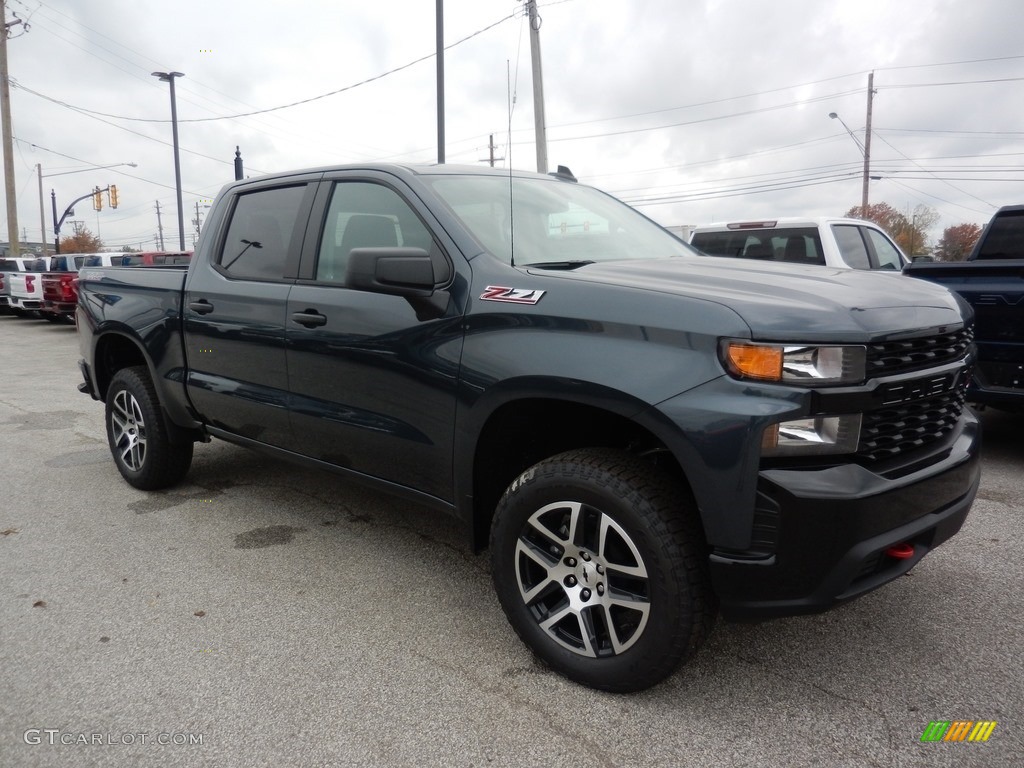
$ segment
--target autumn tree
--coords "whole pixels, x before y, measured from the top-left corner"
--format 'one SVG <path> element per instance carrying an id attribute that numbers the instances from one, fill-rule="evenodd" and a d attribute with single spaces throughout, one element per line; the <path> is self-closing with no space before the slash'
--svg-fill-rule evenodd
<path id="1" fill-rule="evenodd" d="M 75 234 L 61 239 L 59 243 L 61 253 L 96 253 L 102 250 L 103 245 L 100 239 L 91 233 L 91 231 L 85 226 L 76 227 Z"/>
<path id="2" fill-rule="evenodd" d="M 916 206 L 910 217 L 885 202 L 869 205 L 865 211 L 861 206 L 854 206 L 845 213 L 846 217 L 859 218 L 874 222 L 889 234 L 907 256 L 922 255 L 929 252 L 927 231 L 937 222 L 939 217 L 935 209 L 923 204 Z"/>
<path id="3" fill-rule="evenodd" d="M 981 226 L 971 223 L 965 223 L 948 227 L 943 231 L 942 238 L 937 242 L 934 252 L 936 259 L 942 261 L 963 261 L 971 253 L 981 234 Z"/>

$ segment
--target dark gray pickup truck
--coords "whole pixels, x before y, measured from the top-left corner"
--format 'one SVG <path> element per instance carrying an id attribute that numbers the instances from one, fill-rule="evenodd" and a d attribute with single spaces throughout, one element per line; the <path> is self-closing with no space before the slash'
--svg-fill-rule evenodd
<path id="1" fill-rule="evenodd" d="M 943 287 L 873 274 L 704 257 L 628 206 L 575 180 L 566 170 L 549 176 L 474 168 L 374 165 L 317 169 L 236 182 L 221 190 L 188 268 L 83 269 L 77 310 L 84 392 L 105 403 L 108 441 L 119 473 L 138 489 L 159 489 L 180 481 L 191 465 L 194 443 L 216 437 L 362 481 L 458 517 L 478 550 L 489 545 L 495 588 L 514 631 L 552 668 L 584 684 L 611 691 L 637 690 L 660 681 L 699 647 L 718 611 L 729 619 L 757 619 L 825 610 L 895 579 L 961 528 L 979 483 L 979 426 L 963 402 L 973 355 L 970 309 Z"/>
<path id="2" fill-rule="evenodd" d="M 974 308 L 977 357 L 968 394 L 969 401 L 1024 414 L 1024 204 L 1000 208 L 988 225 L 966 261 L 946 263 L 914 262 L 903 269 L 905 274 L 941 284 L 964 298 Z"/>

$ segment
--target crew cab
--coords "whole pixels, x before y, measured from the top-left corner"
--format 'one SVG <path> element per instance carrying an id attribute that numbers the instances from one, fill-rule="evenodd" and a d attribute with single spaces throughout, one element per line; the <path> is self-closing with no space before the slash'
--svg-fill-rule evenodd
<path id="1" fill-rule="evenodd" d="M 471 167 L 370 164 L 312 169 L 233 182 L 217 196 L 189 267 L 81 269 L 77 312 L 83 392 L 104 403 L 107 439 L 117 471 L 135 488 L 157 490 L 179 483 L 189 470 L 196 443 L 217 438 L 345 476 L 453 515 L 464 524 L 471 547 L 489 548 L 494 587 L 512 628 L 546 664 L 577 682 L 609 691 L 633 691 L 658 683 L 701 645 L 718 611 L 727 619 L 752 620 L 827 610 L 898 578 L 961 528 L 978 489 L 980 431 L 963 398 L 973 358 L 971 310 L 942 287 L 854 270 L 810 270 L 799 265 L 704 257 L 634 209 L 576 180 L 566 169 L 544 175 Z"/>
<path id="2" fill-rule="evenodd" d="M 691 232 L 690 243 L 699 250 L 711 255 L 824 266 L 843 269 L 900 271 L 909 261 L 884 230 L 871 222 L 857 219 L 820 217 L 814 218 L 785 217 L 768 220 L 730 222 L 698 226 Z"/>
<path id="3" fill-rule="evenodd" d="M 994 215 L 965 262 L 931 262 L 917 261 L 903 269 L 906 275 L 938 283 L 956 292 L 973 307 L 976 318 L 975 338 L 977 347 L 977 359 L 968 393 L 970 401 L 1024 414 L 1024 204 L 1001 207 Z"/>

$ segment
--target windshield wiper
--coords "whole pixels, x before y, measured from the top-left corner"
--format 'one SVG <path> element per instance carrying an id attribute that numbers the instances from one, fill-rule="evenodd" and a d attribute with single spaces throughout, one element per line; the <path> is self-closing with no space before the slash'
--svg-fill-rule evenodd
<path id="1" fill-rule="evenodd" d="M 571 270 L 594 263 L 596 262 L 592 260 L 568 260 L 566 261 L 561 261 L 539 262 L 522 265 L 528 267 L 534 267 L 546 269 Z"/>

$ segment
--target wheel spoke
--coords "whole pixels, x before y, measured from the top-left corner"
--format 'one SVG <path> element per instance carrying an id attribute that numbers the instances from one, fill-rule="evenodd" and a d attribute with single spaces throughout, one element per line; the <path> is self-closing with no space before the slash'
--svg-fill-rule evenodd
<path id="1" fill-rule="evenodd" d="M 604 513 L 601 517 L 598 555 L 602 558 L 608 568 L 629 576 L 647 579 L 648 575 L 642 559 L 637 548 L 625 531 L 612 519 Z M 608 555 L 609 541 L 609 533 L 627 547 L 635 565 L 618 562 Z"/>
<path id="2" fill-rule="evenodd" d="M 576 541 L 577 529 L 581 515 L 582 503 L 578 502 L 559 502 L 545 506 L 530 516 L 528 524 L 542 534 L 561 546 L 565 546 L 566 543 L 572 543 Z M 549 528 L 543 519 L 550 512 L 559 509 L 569 509 L 570 518 L 566 536 Z"/>
<path id="3" fill-rule="evenodd" d="M 517 544 L 516 551 L 516 557 L 517 579 L 520 592 L 526 604 L 530 605 L 553 580 L 549 572 L 552 565 L 556 564 L 557 560 L 552 561 L 547 553 L 541 551 L 529 542 L 520 539 Z M 527 587 L 527 580 L 519 565 L 519 556 L 524 556 L 543 570 L 545 576 L 531 587 Z"/>

